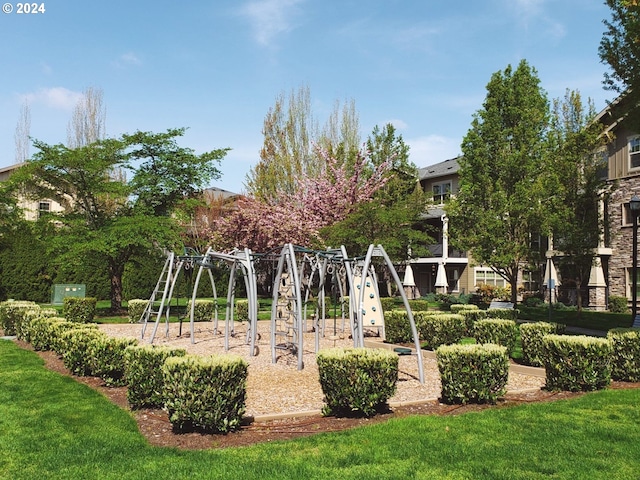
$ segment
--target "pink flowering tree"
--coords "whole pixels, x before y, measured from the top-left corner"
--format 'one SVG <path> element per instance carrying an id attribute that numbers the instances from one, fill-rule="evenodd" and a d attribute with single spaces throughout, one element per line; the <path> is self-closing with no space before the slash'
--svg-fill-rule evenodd
<path id="1" fill-rule="evenodd" d="M 209 236 L 210 241 L 213 247 L 220 250 L 227 250 L 235 247 L 242 248 L 249 248 L 256 252 L 265 252 L 287 243 L 308 247 L 325 247 L 319 235 L 321 229 L 345 219 L 359 205 L 370 201 L 375 193 L 386 184 L 391 158 L 374 168 L 368 158 L 368 152 L 362 149 L 358 153 L 354 162 L 349 164 L 341 163 L 317 145 L 318 156 L 323 160 L 323 167 L 319 175 L 313 176 L 304 176 L 298 179 L 296 192 L 292 193 L 282 193 L 271 204 L 252 197 L 246 197 L 240 201 L 236 210 L 228 216 L 220 218 L 212 227 Z"/>

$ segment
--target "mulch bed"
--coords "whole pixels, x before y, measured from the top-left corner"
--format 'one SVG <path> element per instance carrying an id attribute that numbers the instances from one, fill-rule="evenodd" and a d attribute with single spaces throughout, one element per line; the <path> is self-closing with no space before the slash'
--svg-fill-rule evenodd
<path id="1" fill-rule="evenodd" d="M 246 446 L 258 443 L 297 438 L 324 432 L 334 432 L 365 425 L 370 425 L 410 415 L 450 415 L 483 410 L 489 408 L 501 408 L 525 403 L 549 401 L 578 397 L 584 393 L 560 392 L 549 392 L 541 389 L 529 392 L 508 394 L 495 405 L 445 405 L 436 400 L 409 406 L 400 406 L 370 418 L 346 418 L 316 415 L 312 416 L 265 421 L 248 421 L 237 431 L 229 434 L 175 433 L 165 411 L 156 409 L 131 410 L 126 399 L 126 387 L 107 387 L 101 379 L 96 377 L 78 377 L 72 375 L 54 351 L 36 352 L 44 361 L 47 369 L 72 377 L 78 381 L 101 393 L 113 403 L 130 412 L 137 422 L 140 431 L 152 445 L 192 450 Z M 628 388 L 640 388 L 640 383 L 612 382 L 611 389 Z M 32 350 L 31 344 L 19 341 L 15 342 L 22 348 Z"/>

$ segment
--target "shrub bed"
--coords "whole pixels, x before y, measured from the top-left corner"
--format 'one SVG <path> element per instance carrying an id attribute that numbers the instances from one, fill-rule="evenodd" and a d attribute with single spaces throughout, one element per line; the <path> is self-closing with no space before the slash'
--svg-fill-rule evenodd
<path id="1" fill-rule="evenodd" d="M 116 338 L 104 335 L 93 338 L 89 343 L 89 356 L 91 363 L 91 371 L 93 375 L 101 378 L 107 386 L 122 386 L 126 384 L 125 375 L 125 360 L 124 353 L 126 348 L 137 344 L 138 340 L 131 338 Z"/>
<path id="2" fill-rule="evenodd" d="M 507 349 L 507 355 L 511 356 L 515 348 L 518 331 L 518 327 L 515 321 L 491 318 L 476 321 L 473 328 L 473 336 L 478 344 L 493 344 L 505 346 Z"/>
<path id="3" fill-rule="evenodd" d="M 451 313 L 460 313 L 467 310 L 470 311 L 479 311 L 479 307 L 477 305 L 471 304 L 453 304 L 449 306 Z"/>
<path id="4" fill-rule="evenodd" d="M 385 333 L 385 341 L 388 343 L 409 343 L 412 339 L 412 333 L 406 310 L 391 310 L 389 311 L 384 311 Z"/>
<path id="5" fill-rule="evenodd" d="M 556 335 L 545 335 L 543 339 L 545 354 L 544 362 L 546 371 L 546 388 L 550 390 L 575 391 L 588 391 L 602 389 L 610 384 L 611 376 L 611 363 L 612 345 L 608 339 L 584 336 Z"/>
<path id="6" fill-rule="evenodd" d="M 129 323 L 139 323 L 144 312 L 150 300 L 137 299 L 133 299 L 128 301 L 128 315 Z"/>
<path id="7" fill-rule="evenodd" d="M 458 343 L 464 336 L 466 329 L 465 317 L 458 314 L 450 314 L 446 313 L 432 314 L 425 312 L 416 312 L 414 317 L 421 341 L 424 347 L 431 349 L 435 349 L 441 345 L 452 344 Z"/>
<path id="8" fill-rule="evenodd" d="M 74 374 L 80 376 L 92 375 L 94 362 L 91 354 L 92 350 L 91 346 L 91 342 L 102 339 L 107 336 L 102 331 L 95 329 L 89 329 L 73 328 L 62 333 L 61 338 L 65 345 L 62 357 L 64 365 Z"/>
<path id="9" fill-rule="evenodd" d="M 427 300 L 417 299 L 411 299 L 413 300 L 408 300 L 409 305 L 412 311 L 412 312 L 425 311 L 429 310 L 429 303 Z"/>
<path id="10" fill-rule="evenodd" d="M 235 311 L 234 320 L 239 321 L 249 321 L 249 303 L 247 299 L 240 299 L 235 301 Z"/>
<path id="11" fill-rule="evenodd" d="M 617 328 L 609 331 L 607 335 L 612 344 L 611 369 L 611 376 L 614 380 L 632 382 L 640 382 L 640 329 L 631 329 Z"/>
<path id="12" fill-rule="evenodd" d="M 492 344 L 469 344 L 465 345 L 443 345 L 436 350 L 437 363 L 442 385 L 442 402 L 452 404 L 483 403 L 496 403 L 497 399 L 506 393 L 506 385 L 508 380 L 509 364 L 506 347 Z"/>
<path id="13" fill-rule="evenodd" d="M 495 308 L 487 310 L 488 317 L 492 318 L 510 320 L 516 321 L 518 319 L 519 311 L 518 309 L 498 308 Z"/>
<path id="14" fill-rule="evenodd" d="M 16 335 L 17 339 L 27 342 L 31 342 L 31 324 L 34 319 L 46 317 L 55 317 L 59 314 L 54 308 L 41 308 L 39 307 L 25 311 L 22 317 L 16 325 Z"/>
<path id="15" fill-rule="evenodd" d="M 162 369 L 164 363 L 167 358 L 175 356 L 186 356 L 186 350 L 177 348 L 161 347 L 150 345 L 134 345 L 126 347 L 124 353 L 125 376 L 127 384 L 127 399 L 132 408 L 162 408 L 165 402 L 164 387 L 164 381 Z"/>
<path id="16" fill-rule="evenodd" d="M 29 325 L 28 334 L 31 344 L 36 351 L 44 351 L 53 350 L 53 346 L 56 340 L 54 333 L 57 323 L 66 322 L 64 318 L 55 316 L 51 317 L 47 317 L 39 316 L 31 320 Z"/>
<path id="17" fill-rule="evenodd" d="M 545 351 L 543 341 L 543 336 L 551 334 L 563 334 L 565 330 L 565 325 L 561 324 L 546 322 L 533 322 L 531 323 L 524 323 L 520 324 L 520 329 L 522 348 L 523 362 L 528 365 L 533 366 L 540 367 L 544 365 Z"/>
<path id="18" fill-rule="evenodd" d="M 246 385 L 248 364 L 240 357 L 233 355 L 213 355 L 204 357 L 193 355 L 175 356 L 167 358 L 162 368 L 164 381 L 164 389 L 166 397 L 165 407 L 169 414 L 170 421 L 177 431 L 195 429 L 225 433 L 239 428 L 246 405 Z"/>
<path id="19" fill-rule="evenodd" d="M 200 322 L 211 321 L 213 318 L 216 304 L 213 300 L 203 299 L 196 299 L 194 307 L 194 322 Z M 241 308 L 239 306 L 239 302 L 246 302 L 246 308 L 247 312 L 246 317 L 248 320 L 248 300 L 238 300 L 236 312 L 239 316 Z M 186 309 L 187 316 L 190 316 L 192 300 L 188 300 Z"/>
<path id="20" fill-rule="evenodd" d="M 396 391 L 398 376 L 398 355 L 389 350 L 383 349 L 351 348 L 330 348 L 319 351 L 317 355 L 320 382 L 324 396 L 323 414 L 344 415 L 344 416 L 361 415 L 367 417 L 373 416 L 384 407 Z"/>
<path id="21" fill-rule="evenodd" d="M 41 308 L 34 302 L 24 301 L 17 301 L 9 300 L 0 303 L 0 327 L 4 332 L 5 335 L 10 336 L 16 335 L 18 326 L 25 313 L 34 310 Z"/>
<path id="22" fill-rule="evenodd" d="M 92 322 L 95 316 L 96 310 L 97 299 L 92 297 L 78 298 L 80 297 L 66 297 L 63 301 L 63 317 L 70 321 L 80 323 L 85 323 Z"/>

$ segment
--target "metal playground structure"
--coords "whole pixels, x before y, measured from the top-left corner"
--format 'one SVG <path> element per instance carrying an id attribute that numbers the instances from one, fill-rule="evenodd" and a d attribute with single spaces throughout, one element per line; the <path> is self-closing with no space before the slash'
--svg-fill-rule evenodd
<path id="1" fill-rule="evenodd" d="M 169 336 L 169 321 L 170 303 L 180 273 L 190 269 L 197 270 L 190 305 L 189 318 L 191 343 L 195 342 L 194 316 L 199 284 L 204 275 L 209 278 L 214 304 L 214 334 L 220 334 L 217 292 L 212 269 L 228 268 L 229 276 L 224 321 L 225 351 L 229 350 L 229 337 L 235 335 L 235 293 L 238 282 L 243 281 L 248 303 L 248 317 L 245 343 L 250 346 L 250 355 L 257 355 L 258 290 L 257 271 L 270 273 L 272 301 L 270 335 L 272 362 L 276 364 L 278 351 L 285 351 L 297 357 L 298 370 L 304 368 L 303 339 L 310 319 L 315 341 L 315 353 L 319 350 L 320 338 L 327 334 L 327 294 L 331 294 L 334 308 L 333 336 L 337 330 L 336 305 L 340 299 L 341 333 L 345 333 L 346 321 L 355 347 L 365 347 L 365 330 L 377 330 L 378 335 L 384 339 L 384 313 L 381 306 L 376 268 L 386 267 L 402 298 L 412 332 L 418 365 L 419 381 L 424 384 L 423 362 L 418 334 L 413 315 L 399 277 L 389 257 L 381 245 L 370 245 L 364 257 L 349 257 L 344 246 L 321 251 L 288 244 L 265 253 L 253 253 L 249 249 L 218 252 L 210 248 L 202 255 L 192 251 L 185 251 L 184 255 L 168 254 L 162 272 L 141 319 L 143 340 L 149 323 L 155 322 L 149 341 L 153 342 L 159 325 L 164 317 L 165 335 Z M 313 311 L 308 314 L 309 305 Z"/>

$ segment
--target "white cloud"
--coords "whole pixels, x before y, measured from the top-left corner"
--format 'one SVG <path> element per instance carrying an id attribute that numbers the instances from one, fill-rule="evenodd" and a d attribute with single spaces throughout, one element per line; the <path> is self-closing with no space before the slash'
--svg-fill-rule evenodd
<path id="1" fill-rule="evenodd" d="M 113 62 L 112 61 L 113 66 L 120 68 L 124 68 L 128 66 L 137 66 L 143 64 L 139 58 L 134 52 L 128 52 L 121 55 Z"/>
<path id="2" fill-rule="evenodd" d="M 404 121 L 400 119 L 391 119 L 383 122 L 382 125 L 391 124 L 398 130 L 404 130 L 408 128 L 408 124 Z"/>
<path id="3" fill-rule="evenodd" d="M 279 34 L 288 32 L 294 28 L 294 17 L 298 15 L 299 11 L 297 7 L 304 0 L 255 0 L 246 4 L 240 9 L 240 14 L 246 17 L 252 25 L 256 41 L 260 44 L 265 46 L 269 46 L 274 38 Z"/>
<path id="4" fill-rule="evenodd" d="M 438 135 L 430 135 L 411 139 L 404 140 L 410 147 L 409 153 L 411 161 L 419 167 L 423 167 L 456 157 L 460 154 L 460 147 L 461 139 L 455 139 Z"/>
<path id="5" fill-rule="evenodd" d="M 72 110 L 78 102 L 84 95 L 80 92 L 75 92 L 63 87 L 54 87 L 50 88 L 42 88 L 37 91 L 21 95 L 22 99 L 27 101 L 31 105 L 41 104 L 51 108 L 65 110 Z"/>

